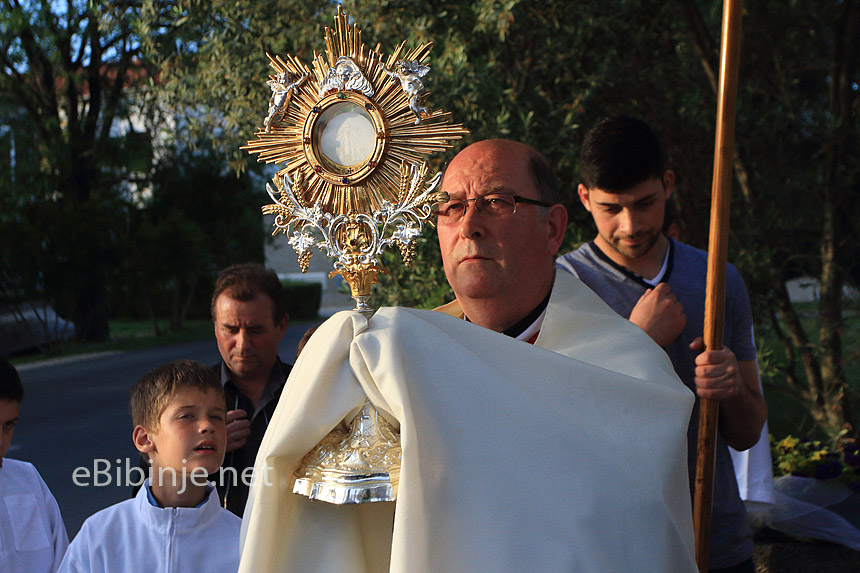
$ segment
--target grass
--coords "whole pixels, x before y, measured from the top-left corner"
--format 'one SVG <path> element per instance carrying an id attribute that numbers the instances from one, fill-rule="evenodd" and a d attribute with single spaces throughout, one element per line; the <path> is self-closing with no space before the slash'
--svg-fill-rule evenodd
<path id="1" fill-rule="evenodd" d="M 208 319 L 186 321 L 180 331 L 171 332 L 167 319 L 158 322 L 160 335 L 156 335 L 153 321 L 110 320 L 111 341 L 88 343 L 66 342 L 49 353 L 36 351 L 9 357 L 11 364 L 17 365 L 40 361 L 45 359 L 101 352 L 124 350 L 132 350 L 214 338 L 213 323 Z M 290 320 L 289 325 L 293 326 L 318 322 L 318 318 Z"/>

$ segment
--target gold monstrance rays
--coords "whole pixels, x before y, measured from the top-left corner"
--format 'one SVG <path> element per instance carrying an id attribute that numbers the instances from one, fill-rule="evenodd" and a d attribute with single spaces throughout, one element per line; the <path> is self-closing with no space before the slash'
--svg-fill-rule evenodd
<path id="1" fill-rule="evenodd" d="M 406 52 L 403 41 L 385 61 L 378 45 L 367 52 L 357 25 L 349 26 L 347 17 L 338 6 L 334 29 L 325 28 L 326 51 L 323 55 L 314 51 L 313 68 L 309 69 L 292 55 L 269 57 L 275 75 L 270 76 L 270 84 L 285 76 L 289 82 L 299 82 L 287 97 L 281 116 L 256 132 L 257 140 L 249 142 L 241 148 L 260 155 L 258 161 L 286 165 L 274 178 L 279 192 L 284 193 L 281 180 L 286 173 L 294 185 L 293 191 L 305 205 L 317 205 L 323 211 L 332 215 L 362 213 L 372 214 L 382 208 L 384 202 L 397 203 L 397 190 L 400 184 L 402 164 L 422 164 L 423 156 L 451 148 L 450 140 L 461 138 L 469 132 L 460 125 L 449 124 L 452 114 L 439 110 L 422 110 L 418 123 L 407 91 L 401 81 L 391 73 L 402 60 L 424 67 L 433 44 L 428 42 Z M 330 162 L 319 150 L 314 131 L 319 116 L 338 102 L 349 103 L 363 109 L 376 133 L 372 153 L 357 165 L 343 166 Z M 339 76 L 338 67 L 343 58 L 349 58 L 366 81 L 365 91 L 349 86 L 332 85 L 331 78 Z M 264 206 L 264 213 L 281 216 L 282 226 L 277 226 L 273 234 L 287 231 L 285 224 L 292 219 L 290 210 L 276 204 Z M 422 96 L 413 91 L 411 96 L 416 102 Z"/>
<path id="2" fill-rule="evenodd" d="M 334 29 L 325 29 L 326 53 L 315 53 L 311 70 L 295 57 L 268 56 L 274 73 L 266 83 L 271 91 L 267 114 L 254 140 L 242 147 L 268 163 L 285 164 L 266 188 L 274 203 L 264 206 L 263 213 L 275 215 L 273 234 L 287 234 L 303 271 L 307 271 L 314 246 L 334 258 L 334 272 L 347 280 L 358 311 L 368 317 L 374 313 L 369 304 L 370 289 L 381 271 L 380 254 L 385 247 L 397 247 L 408 266 L 415 253 L 415 240 L 431 213 L 432 205 L 446 196 L 434 190 L 442 177 L 440 173 L 427 180 L 428 166 L 423 156 L 451 148 L 450 142 L 469 133 L 460 125 L 450 125 L 450 113 L 425 108 L 423 79 L 430 71 L 427 61 L 432 44 L 428 43 L 407 51 L 403 42 L 384 60 L 379 45 L 367 52 L 357 26 L 349 26 L 347 17 L 338 6 Z M 401 455 L 398 437 L 368 401 L 345 434 L 336 430 L 305 457 L 296 473 L 293 492 L 316 499 L 339 504 L 395 500 Z"/>

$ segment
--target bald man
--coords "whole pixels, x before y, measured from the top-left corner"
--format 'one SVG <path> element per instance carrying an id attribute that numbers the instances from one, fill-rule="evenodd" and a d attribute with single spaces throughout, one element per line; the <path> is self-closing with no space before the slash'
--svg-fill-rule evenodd
<path id="1" fill-rule="evenodd" d="M 674 373 L 666 355 L 642 330 L 620 317 L 571 274 L 553 270 L 567 221 L 551 168 L 538 152 L 518 142 L 491 139 L 468 146 L 451 161 L 441 184 L 449 199 L 437 207 L 437 228 L 446 276 L 458 298 L 439 312 L 383 307 L 370 319 L 356 313 L 339 313 L 320 326 L 301 354 L 257 459 L 256 474 L 270 466 L 269 483 L 254 483 L 244 519 L 241 571 L 277 570 L 350 571 L 694 571 L 692 516 L 686 474 L 686 429 L 693 398 Z M 342 420 L 351 420 L 366 396 L 400 430 L 402 453 L 395 503 L 366 503 L 349 507 L 329 505 L 290 493 L 302 456 Z M 379 456 L 375 449 L 348 459 Z"/>
<path id="2" fill-rule="evenodd" d="M 437 230 L 446 276 L 456 296 L 456 301 L 439 310 L 466 317 L 480 326 L 516 337 L 527 330 L 534 335 L 537 330 L 533 326 L 546 307 L 555 278 L 554 259 L 563 238 L 567 222 L 567 212 L 559 202 L 558 187 L 553 173 L 543 156 L 524 144 L 507 140 L 487 140 L 470 145 L 454 158 L 446 171 L 442 187 L 452 199 L 437 207 Z"/>

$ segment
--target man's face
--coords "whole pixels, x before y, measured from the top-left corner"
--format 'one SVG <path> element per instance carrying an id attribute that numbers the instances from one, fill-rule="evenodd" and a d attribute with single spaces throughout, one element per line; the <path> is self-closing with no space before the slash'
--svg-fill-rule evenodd
<path id="1" fill-rule="evenodd" d="M 598 231 L 597 245 L 613 259 L 638 259 L 648 254 L 660 238 L 665 214 L 665 204 L 670 195 L 674 181 L 673 177 L 664 176 L 664 179 L 652 178 L 642 182 L 620 193 L 611 193 L 598 188 L 588 189 L 583 185 L 579 184 L 579 195 L 582 203 L 592 215 Z"/>
<path id="2" fill-rule="evenodd" d="M 287 324 L 286 318 L 276 325 L 273 318 L 273 302 L 267 295 L 260 293 L 250 301 L 239 301 L 232 298 L 225 292 L 220 294 L 216 300 L 214 328 L 219 350 L 224 361 L 237 380 L 260 378 L 267 378 L 277 358 L 278 345 L 284 335 Z"/>
<path id="3" fill-rule="evenodd" d="M 189 388 L 179 391 L 172 397 L 160 418 L 157 430 L 147 432 L 150 448 L 147 452 L 154 468 L 173 468 L 178 476 L 182 476 L 182 469 L 189 477 L 195 468 L 204 468 L 208 474 L 217 471 L 223 461 L 226 447 L 226 411 L 223 396 L 214 390 L 202 391 L 195 388 Z M 173 479 L 169 472 L 164 474 L 165 480 Z M 154 472 L 153 479 L 157 479 L 158 474 Z"/>
<path id="4" fill-rule="evenodd" d="M 522 203 L 518 204 L 515 213 L 504 219 L 495 219 L 477 212 L 473 203 L 469 203 L 466 212 L 459 222 L 439 222 L 437 230 L 446 276 L 458 299 L 509 299 L 513 306 L 526 293 L 536 293 L 539 297 L 536 304 L 523 310 L 523 317 L 549 292 L 554 274 L 552 260 L 560 244 L 566 223 L 566 212 L 561 205 L 552 206 L 546 218 L 541 216 L 538 206 Z M 452 198 L 467 199 L 490 194 L 511 194 L 538 200 L 540 196 L 528 168 L 528 157 L 521 146 L 512 142 L 484 141 L 468 147 L 454 158 L 447 169 L 442 187 Z"/>
<path id="5" fill-rule="evenodd" d="M 5 457 L 10 447 L 14 432 L 19 416 L 19 402 L 14 400 L 0 399 L 0 462 Z"/>

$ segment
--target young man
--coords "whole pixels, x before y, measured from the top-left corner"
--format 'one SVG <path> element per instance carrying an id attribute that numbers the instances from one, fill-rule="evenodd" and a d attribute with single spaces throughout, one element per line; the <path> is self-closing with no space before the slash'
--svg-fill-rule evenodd
<path id="1" fill-rule="evenodd" d="M 68 545 L 68 538 L 57 502 L 34 466 L 27 462 L 6 458 L 18 420 L 20 403 L 23 397 L 23 388 L 18 374 L 14 367 L 4 359 L 0 359 L 0 509 L 0 532 L 0 571 L 54 572 L 59 565 Z"/>
<path id="2" fill-rule="evenodd" d="M 223 385 L 227 407 L 227 452 L 223 479 L 216 480 L 223 506 L 241 517 L 247 500 L 249 479 L 259 447 L 291 369 L 290 365 L 281 361 L 278 356 L 278 346 L 285 332 L 288 322 L 286 294 L 275 272 L 255 263 L 244 263 L 224 269 L 218 276 L 212 297 L 211 310 L 215 335 L 222 360 L 215 367 Z"/>
<path id="3" fill-rule="evenodd" d="M 703 352 L 702 340 L 707 253 L 671 239 L 662 232 L 666 203 L 674 188 L 674 172 L 664 169 L 660 142 L 648 126 L 638 119 L 618 117 L 602 120 L 585 136 L 580 159 L 582 182 L 578 187 L 579 198 L 596 223 L 597 235 L 593 241 L 558 259 L 557 265 L 577 276 L 623 317 L 638 325 L 666 350 L 680 378 L 701 397 L 720 401 L 720 416 L 711 537 L 710 568 L 753 572 L 751 531 L 744 523 L 745 510 L 739 496 L 728 446 L 745 451 L 758 441 L 766 416 L 766 407 L 759 388 L 749 300 L 738 271 L 730 265 L 727 274 L 724 350 Z M 691 486 L 695 475 L 698 401 L 688 431 L 689 466 Z"/>
<path id="4" fill-rule="evenodd" d="M 148 373 L 133 387 L 130 401 L 134 428 L 132 436 L 136 448 L 149 460 L 152 472 L 134 499 L 124 501 L 98 512 L 86 520 L 71 544 L 61 565 L 60 571 L 76 572 L 103 571 L 182 571 L 235 572 L 238 566 L 240 519 L 221 507 L 213 485 L 206 481 L 207 474 L 216 472 L 223 461 L 226 442 L 225 405 L 220 381 L 211 368 L 194 361 L 178 360 L 166 364 Z"/>

